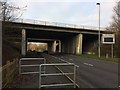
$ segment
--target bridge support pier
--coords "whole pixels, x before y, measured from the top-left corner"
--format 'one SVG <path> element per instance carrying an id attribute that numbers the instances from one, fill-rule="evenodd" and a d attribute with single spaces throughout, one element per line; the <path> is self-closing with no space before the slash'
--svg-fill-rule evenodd
<path id="1" fill-rule="evenodd" d="M 61 41 L 59 39 L 59 53 L 61 53 Z"/>
<path id="2" fill-rule="evenodd" d="M 55 40 L 52 44 L 52 53 L 57 53 L 55 52 L 61 53 L 61 41 L 59 40 Z"/>
<path id="3" fill-rule="evenodd" d="M 21 49 L 22 47 L 21 52 L 22 56 L 25 56 L 26 55 L 27 45 L 26 34 L 26 30 L 24 29 L 22 29 L 22 39 L 21 43 L 22 41 L 21 45 Z"/>
<path id="4" fill-rule="evenodd" d="M 56 51 L 56 42 L 55 40 L 52 44 L 52 53 L 55 53 Z"/>
<path id="5" fill-rule="evenodd" d="M 78 34 L 76 37 L 76 54 L 82 54 L 82 47 L 83 35 L 82 34 Z"/>
<path id="6" fill-rule="evenodd" d="M 54 40 L 53 42 L 49 42 L 48 45 L 48 53 L 54 53 L 58 52 L 61 53 L 61 41 L 59 40 Z"/>

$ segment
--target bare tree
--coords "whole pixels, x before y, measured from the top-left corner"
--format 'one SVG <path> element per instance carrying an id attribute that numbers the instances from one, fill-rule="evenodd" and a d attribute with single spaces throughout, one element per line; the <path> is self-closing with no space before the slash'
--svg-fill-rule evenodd
<path id="1" fill-rule="evenodd" d="M 13 2 L 9 2 L 9 0 L 3 0 L 5 1 L 0 1 L 1 8 L 0 15 L 0 19 L 3 21 L 14 21 L 15 19 L 20 17 L 21 16 L 22 16 L 24 9 L 25 11 L 26 6 L 22 7 L 16 6 Z"/>
<path id="2" fill-rule="evenodd" d="M 114 14 L 113 14 L 112 18 L 113 20 L 110 25 L 111 26 L 107 27 L 107 30 L 118 31 L 120 31 L 120 1 L 118 2 L 117 2 L 115 7 L 113 9 Z"/>
<path id="3" fill-rule="evenodd" d="M 120 1 L 116 3 L 116 5 L 113 9 L 113 11 L 114 13 L 112 18 L 113 20 L 110 26 L 106 28 L 108 30 L 116 32 L 115 33 L 116 38 L 116 42 L 114 46 L 115 47 L 114 50 L 116 56 L 119 57 L 120 57 L 119 53 L 120 55 L 120 50 L 119 52 L 120 48 Z"/>

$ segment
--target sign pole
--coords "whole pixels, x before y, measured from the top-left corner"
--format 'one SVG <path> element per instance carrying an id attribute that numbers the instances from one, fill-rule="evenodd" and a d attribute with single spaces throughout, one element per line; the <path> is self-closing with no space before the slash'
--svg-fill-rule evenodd
<path id="1" fill-rule="evenodd" d="M 113 59 L 113 44 L 111 44 L 111 55 Z"/>

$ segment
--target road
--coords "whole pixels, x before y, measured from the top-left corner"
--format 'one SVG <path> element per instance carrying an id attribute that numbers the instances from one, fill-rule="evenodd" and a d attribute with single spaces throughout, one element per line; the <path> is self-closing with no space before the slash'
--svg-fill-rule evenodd
<path id="1" fill-rule="evenodd" d="M 79 84 L 81 88 L 118 88 L 118 64 L 113 62 L 103 61 L 87 58 L 83 58 L 79 56 L 73 55 L 54 55 L 54 56 L 62 59 L 66 61 L 74 63 L 79 66 L 77 73 L 78 74 L 77 76 L 78 84 Z"/>
<path id="2" fill-rule="evenodd" d="M 55 55 L 53 56 L 45 54 L 47 55 L 41 55 L 48 59 L 47 61 L 50 61 L 54 63 L 62 63 L 66 61 L 68 62 L 75 63 L 75 64 L 80 67 L 77 70 L 77 84 L 79 87 L 80 88 L 118 88 L 118 64 L 113 62 L 106 61 L 102 61 L 88 58 L 83 58 L 79 56 L 73 55 Z M 39 79 L 38 74 L 35 74 L 31 75 L 18 75 L 20 76 L 16 78 L 12 84 L 11 87 L 20 88 L 38 88 L 39 85 L 38 84 Z M 45 82 L 41 82 L 44 83 L 51 83 L 51 81 L 55 83 L 61 82 L 59 83 L 68 82 L 66 78 L 64 77 L 53 77 L 47 78 L 49 77 L 45 77 L 41 80 Z M 55 72 L 53 73 L 58 72 L 55 67 L 47 68 L 46 66 L 46 72 L 48 73 Z M 62 67 L 59 68 L 62 69 L 69 71 L 72 69 L 68 67 L 66 67 L 68 68 Z M 40 61 L 35 61 L 31 63 L 33 64 L 37 63 Z M 34 68 L 30 69 L 30 68 L 26 70 L 38 70 Z M 31 64 L 30 61 L 29 64 Z M 47 82 L 45 81 L 46 79 L 47 81 Z M 19 79 L 21 80 L 18 80 Z"/>

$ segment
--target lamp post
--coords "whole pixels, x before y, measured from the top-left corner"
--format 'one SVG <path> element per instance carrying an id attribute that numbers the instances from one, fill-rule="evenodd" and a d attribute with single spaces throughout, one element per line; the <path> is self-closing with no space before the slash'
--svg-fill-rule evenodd
<path id="1" fill-rule="evenodd" d="M 102 56 L 100 54 L 100 45 L 101 47 L 100 42 L 100 3 L 97 3 L 95 4 L 99 6 L 99 25 L 98 38 L 99 45 L 98 48 L 98 57 Z"/>

